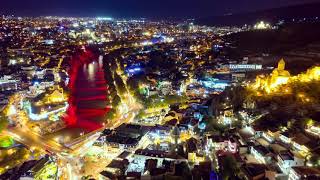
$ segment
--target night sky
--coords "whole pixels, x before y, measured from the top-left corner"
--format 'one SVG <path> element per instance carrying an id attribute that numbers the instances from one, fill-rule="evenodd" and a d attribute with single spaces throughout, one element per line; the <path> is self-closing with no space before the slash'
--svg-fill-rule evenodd
<path id="1" fill-rule="evenodd" d="M 70 16 L 89 16 L 93 17 L 98 16 L 125 17 L 138 17 L 155 18 L 176 17 L 180 18 L 193 17 L 202 17 L 227 14 L 230 13 L 235 13 L 253 11 L 296 4 L 315 2 L 320 2 L 320 0 L 1 0 L 0 5 L 0 13 L 5 14 L 13 14 L 22 16 L 56 15 L 61 16 L 65 15 Z"/>

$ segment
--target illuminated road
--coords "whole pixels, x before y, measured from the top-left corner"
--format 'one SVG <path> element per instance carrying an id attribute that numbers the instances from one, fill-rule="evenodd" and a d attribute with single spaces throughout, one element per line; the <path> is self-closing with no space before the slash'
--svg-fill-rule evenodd
<path id="1" fill-rule="evenodd" d="M 136 103 L 130 95 L 126 95 L 123 105 L 127 109 L 116 116 L 113 121 L 104 124 L 105 119 L 103 118 L 106 112 L 106 87 L 102 70 L 102 59 L 100 58 L 98 63 L 93 62 L 80 69 L 84 71 L 75 73 L 80 73 L 80 79 L 75 79 L 72 85 L 75 88 L 73 93 L 78 96 L 73 98 L 71 102 L 75 108 L 75 114 L 71 114 L 67 120 L 71 128 L 67 127 L 66 130 L 68 134 L 76 134 L 78 138 L 75 139 L 71 142 L 65 142 L 62 144 L 57 142 L 55 136 L 47 136 L 45 137 L 36 133 L 26 125 L 28 121 L 26 117 L 19 115 L 11 118 L 18 124 L 14 127 L 10 127 L 6 130 L 3 133 L 12 137 L 23 144 L 32 148 L 37 148 L 43 150 L 57 157 L 58 171 L 58 175 L 59 179 L 63 179 L 76 180 L 80 179 L 83 173 L 82 168 L 83 165 L 81 159 L 100 135 L 100 134 L 105 128 L 114 129 L 124 123 L 128 123 L 132 122 L 136 115 L 136 113 L 143 107 L 138 103 Z M 73 126 L 87 129 L 84 134 L 74 131 Z M 87 75 L 90 81 L 84 80 L 84 75 Z M 17 108 L 17 114 L 21 114 L 22 110 Z M 15 100 L 16 107 L 18 107 L 19 102 L 21 101 Z M 65 136 L 59 131 L 57 134 L 61 136 Z M 87 85 L 82 82 L 86 81 Z"/>
<path id="2" fill-rule="evenodd" d="M 16 140 L 27 146 L 31 148 L 38 148 L 46 151 L 58 157 L 58 165 L 60 173 L 60 179 L 66 179 L 75 180 L 80 179 L 81 174 L 80 170 L 81 168 L 81 164 L 80 159 L 81 157 L 100 135 L 100 133 L 98 132 L 89 137 L 85 139 L 75 147 L 69 148 L 60 144 L 55 141 L 50 139 L 46 139 L 26 128 L 18 127 L 12 127 L 7 130 L 3 131 L 3 133 L 12 137 Z"/>
<path id="3" fill-rule="evenodd" d="M 92 133 L 94 133 L 92 136 L 88 137 L 85 135 L 80 139 L 84 139 L 83 142 L 79 143 L 72 148 L 73 150 L 69 155 L 65 155 L 57 154 L 59 158 L 59 162 L 58 162 L 60 173 L 59 172 L 61 180 L 62 179 L 77 180 L 81 178 L 83 171 L 81 171 L 82 165 L 81 161 L 80 160 L 94 142 L 99 136 L 97 132 L 101 132 L 106 128 L 102 128 Z M 125 122 L 131 122 L 134 118 L 136 114 L 134 112 L 130 112 L 126 118 L 120 119 L 110 127 L 111 129 L 116 128 Z"/>
<path id="4" fill-rule="evenodd" d="M 27 128 L 8 128 L 8 130 L 3 131 L 3 133 L 13 137 L 13 138 L 22 143 L 28 146 L 33 147 L 38 147 L 45 150 L 52 152 L 60 153 L 65 152 L 67 153 L 71 151 L 71 149 L 60 144 L 55 141 L 50 139 L 46 139 L 35 133 Z"/>
<path id="5" fill-rule="evenodd" d="M 22 125 L 19 125 L 15 127 L 10 127 L 2 132 L 3 134 L 8 135 L 12 137 L 16 140 L 27 146 L 31 147 L 35 147 L 49 152 L 58 157 L 59 176 L 61 180 L 62 179 L 77 180 L 81 178 L 82 174 L 81 169 L 82 165 L 80 159 L 87 151 L 92 145 L 96 139 L 100 136 L 100 132 L 106 128 L 101 128 L 87 135 L 82 136 L 77 143 L 73 146 L 68 147 L 58 143 L 52 139 L 48 139 L 41 136 L 35 133 L 26 126 Z M 108 127 L 112 129 L 119 127 L 123 123 L 127 123 L 132 122 L 136 114 L 135 113 L 139 107 L 138 104 L 135 108 L 121 118 L 117 119 L 118 120 Z"/>

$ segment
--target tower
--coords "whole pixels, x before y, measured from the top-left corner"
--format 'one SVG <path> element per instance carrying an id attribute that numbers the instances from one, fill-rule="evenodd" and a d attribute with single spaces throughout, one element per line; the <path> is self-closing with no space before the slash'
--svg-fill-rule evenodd
<path id="1" fill-rule="evenodd" d="M 284 59 L 281 59 L 278 63 L 278 68 L 277 68 L 279 71 L 283 71 L 285 68 L 285 63 Z"/>

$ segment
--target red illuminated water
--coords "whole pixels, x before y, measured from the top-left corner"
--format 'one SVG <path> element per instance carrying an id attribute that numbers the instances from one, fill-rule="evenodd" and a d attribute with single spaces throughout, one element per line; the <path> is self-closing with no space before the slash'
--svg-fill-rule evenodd
<path id="1" fill-rule="evenodd" d="M 103 66 L 103 62 L 102 58 L 97 56 L 90 51 L 87 50 L 79 55 L 74 57 L 71 62 L 71 67 L 69 73 L 70 78 L 69 85 L 70 92 L 68 101 L 69 105 L 66 115 L 64 119 L 67 125 L 67 129 L 74 129 L 72 128 L 82 129 L 86 132 L 93 131 L 102 127 L 106 114 L 109 110 L 107 107 L 107 89 L 106 82 L 104 76 Z"/>

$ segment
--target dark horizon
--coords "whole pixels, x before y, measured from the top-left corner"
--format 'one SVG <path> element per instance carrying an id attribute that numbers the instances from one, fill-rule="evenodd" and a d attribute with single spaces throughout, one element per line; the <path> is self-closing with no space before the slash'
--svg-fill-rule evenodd
<path id="1" fill-rule="evenodd" d="M 118 1 L 114 0 L 109 0 L 105 1 L 101 0 L 93 0 L 89 1 L 81 0 L 71 0 L 67 1 L 59 0 L 42 2 L 41 0 L 24 1 L 22 2 L 18 0 L 12 0 L 9 2 L 7 1 L 1 4 L 0 11 L 1 14 L 23 16 L 58 16 L 81 17 L 88 17 L 107 16 L 117 18 L 148 18 L 152 19 L 173 18 L 193 18 L 215 16 L 223 15 L 232 13 L 233 14 L 257 11 L 300 4 L 306 4 L 316 2 L 320 2 L 320 0 L 283 0 L 279 2 L 278 0 L 264 0 L 251 2 L 251 0 L 231 0 L 227 1 L 217 0 L 203 0 L 200 2 L 195 2 L 191 0 L 163 0 L 162 2 L 158 1 L 150 3 L 146 0 L 138 0 L 134 2 L 127 0 Z"/>

